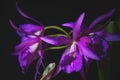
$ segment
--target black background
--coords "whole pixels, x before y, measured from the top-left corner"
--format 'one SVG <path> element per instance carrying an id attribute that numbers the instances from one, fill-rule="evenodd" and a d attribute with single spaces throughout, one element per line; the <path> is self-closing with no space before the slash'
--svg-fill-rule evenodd
<path id="1" fill-rule="evenodd" d="M 85 18 L 85 22 L 88 24 L 98 16 L 114 8 L 116 8 L 116 11 L 112 18 L 114 20 L 118 19 L 118 17 L 120 13 L 119 2 L 116 0 L 73 0 L 67 0 L 61 1 L 54 0 L 56 1 L 51 0 L 47 1 L 43 0 L 18 0 L 19 4 L 19 7 L 27 14 L 32 17 L 33 17 L 38 20 L 43 24 L 46 26 L 49 25 L 60 25 L 65 22 L 71 21 L 75 21 L 79 15 L 83 12 L 87 13 L 86 14 Z M 3 12 L 3 14 L 1 16 L 1 20 L 0 25 L 2 22 L 2 25 L 0 27 L 0 69 L 1 76 L 0 74 L 0 80 L 33 80 L 34 73 L 34 69 L 35 63 L 33 63 L 29 70 L 25 75 L 21 74 L 21 70 L 16 56 L 11 56 L 11 54 L 14 50 L 14 47 L 18 44 L 20 43 L 20 37 L 16 34 L 15 30 L 11 28 L 8 19 L 11 18 L 14 22 L 16 25 L 21 24 L 25 22 L 27 22 L 26 19 L 21 16 L 17 11 L 15 5 L 17 0 L 4 0 L 2 8 L 1 13 Z M 112 47 L 111 48 L 112 53 L 111 66 L 111 80 L 119 80 L 116 78 L 119 78 L 119 65 L 119 56 L 120 50 L 119 52 L 120 43 L 114 43 Z M 59 80 L 80 80 L 80 78 L 79 73 L 73 73 L 69 75 L 66 74 L 62 72 L 54 79 Z M 56 52 L 59 54 L 55 55 L 56 53 L 53 51 L 51 51 L 47 53 L 49 53 L 48 62 L 53 62 L 54 60 L 58 61 L 61 55 L 60 53 L 63 51 Z M 96 76 L 97 76 L 96 66 L 93 63 L 93 67 L 92 65 L 91 68 L 88 78 L 88 80 L 98 80 Z M 53 56 L 50 56 L 50 52 L 52 55 Z M 119 34 L 119 29 L 118 32 Z"/>

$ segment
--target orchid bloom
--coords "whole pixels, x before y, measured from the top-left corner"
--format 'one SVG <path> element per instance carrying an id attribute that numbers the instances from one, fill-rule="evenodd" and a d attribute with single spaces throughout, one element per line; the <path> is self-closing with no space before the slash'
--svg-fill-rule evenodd
<path id="1" fill-rule="evenodd" d="M 89 59 L 96 60 L 100 60 L 101 56 L 98 56 L 98 55 L 94 49 L 93 47 L 95 46 L 96 47 L 95 45 L 100 46 L 98 45 L 102 46 L 100 45 L 104 46 L 101 48 L 104 49 L 105 52 L 108 48 L 108 45 L 106 41 L 105 40 L 105 39 L 109 40 L 113 40 L 114 42 L 114 40 L 118 41 L 120 40 L 120 36 L 118 35 L 113 34 L 108 32 L 105 33 L 107 33 L 105 36 L 104 32 L 102 35 L 101 32 L 102 30 L 103 32 L 104 27 L 101 31 L 101 28 L 97 30 L 92 30 L 92 29 L 96 24 L 104 19 L 108 18 L 109 17 L 113 14 L 114 10 L 111 11 L 95 19 L 90 25 L 87 29 L 85 28 L 87 27 L 83 26 L 83 20 L 85 16 L 85 15 L 84 11 L 79 17 L 76 22 L 72 22 L 61 24 L 64 26 L 66 26 L 72 28 L 72 38 L 64 37 L 64 38 L 59 36 L 55 37 L 41 37 L 41 39 L 47 43 L 57 46 L 61 45 L 66 44 L 68 45 L 63 54 L 60 61 L 57 69 L 55 75 L 56 75 L 62 70 L 67 73 L 70 73 L 75 71 L 76 72 L 80 71 L 82 69 L 83 63 L 83 58 L 87 63 Z M 113 36 L 116 39 L 112 39 Z"/>
<path id="2" fill-rule="evenodd" d="M 16 27 L 10 19 L 9 21 L 11 25 L 16 31 L 21 38 L 21 43 L 16 46 L 13 55 L 18 55 L 18 60 L 23 73 L 25 73 L 28 69 L 31 64 L 34 60 L 38 59 L 38 61 L 36 65 L 36 67 L 35 80 L 36 80 L 37 76 L 37 75 L 39 72 L 39 68 L 42 62 L 44 50 L 43 47 L 42 43 L 43 44 L 41 39 L 39 38 L 42 36 L 44 36 L 44 29 L 43 25 L 39 25 L 28 23 L 22 24 L 18 26 L 20 27 Z M 20 14 L 24 17 L 32 20 L 33 21 L 37 22 L 38 21 L 28 16 L 20 10 L 20 9 L 17 5 L 17 9 Z"/>
<path id="3" fill-rule="evenodd" d="M 42 43 L 41 43 L 42 41 L 40 40 L 40 36 L 43 36 L 43 27 L 38 25 L 30 24 L 24 24 L 20 25 L 17 32 L 22 39 L 21 38 L 21 43 L 15 47 L 15 50 L 14 55 L 18 55 L 18 60 L 22 69 L 23 73 L 26 72 L 26 71 L 32 62 L 40 56 L 41 60 L 42 58 L 43 53 L 42 48 Z M 12 22 L 10 20 L 11 25 L 14 26 Z"/>
<path id="4" fill-rule="evenodd" d="M 62 44 L 62 43 L 65 44 L 65 41 L 68 45 L 63 54 L 59 64 L 58 72 L 56 74 L 60 72 L 62 70 L 66 72 L 66 73 L 70 73 L 74 71 L 80 71 L 80 70 L 82 67 L 82 57 L 84 56 L 92 59 L 99 60 L 99 57 L 92 52 L 85 44 L 87 44 L 84 42 L 87 42 L 92 41 L 88 38 L 87 37 L 86 41 L 83 41 L 83 39 L 81 38 L 82 41 L 80 41 L 79 42 L 80 35 L 79 37 L 80 33 L 81 27 L 85 14 L 86 13 L 82 13 L 76 22 L 74 26 L 73 31 L 73 32 L 71 40 L 70 38 L 61 38 L 60 40 L 60 37 L 57 41 L 55 38 L 45 37 L 41 37 L 42 40 L 46 42 L 51 44 L 56 45 L 57 42 L 57 45 Z"/>

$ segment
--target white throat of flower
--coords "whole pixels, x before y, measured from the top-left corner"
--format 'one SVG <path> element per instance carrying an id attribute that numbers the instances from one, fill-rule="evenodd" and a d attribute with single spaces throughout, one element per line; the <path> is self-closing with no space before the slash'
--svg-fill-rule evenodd
<path id="1" fill-rule="evenodd" d="M 29 47 L 29 49 L 30 53 L 34 53 L 37 49 L 37 48 L 39 45 L 38 41 L 37 43 L 34 44 Z"/>
<path id="2" fill-rule="evenodd" d="M 69 56 L 71 56 L 75 57 L 75 54 L 74 54 L 76 51 L 76 41 L 73 41 L 72 46 L 71 44 L 68 54 L 69 52 Z"/>
<path id="3" fill-rule="evenodd" d="M 39 30 L 39 31 L 36 32 L 34 33 L 35 35 L 29 35 L 30 38 L 37 38 L 37 36 L 39 36 L 41 34 L 42 31 Z M 35 36 L 36 35 L 36 36 Z"/>

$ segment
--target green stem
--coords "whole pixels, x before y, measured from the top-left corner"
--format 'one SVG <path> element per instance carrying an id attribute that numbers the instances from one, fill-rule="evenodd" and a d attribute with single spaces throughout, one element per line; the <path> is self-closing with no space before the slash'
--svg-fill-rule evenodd
<path id="1" fill-rule="evenodd" d="M 69 37 L 70 37 L 68 33 L 63 29 L 57 26 L 47 26 L 46 25 L 45 30 L 49 29 L 53 29 L 51 28 L 56 29 L 62 31 L 63 33 Z"/>

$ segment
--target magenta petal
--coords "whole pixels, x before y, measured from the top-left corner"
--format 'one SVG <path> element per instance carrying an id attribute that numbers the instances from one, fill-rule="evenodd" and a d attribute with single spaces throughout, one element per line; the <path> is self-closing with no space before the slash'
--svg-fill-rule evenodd
<path id="1" fill-rule="evenodd" d="M 22 24 L 21 26 L 20 24 L 20 29 L 24 31 L 29 33 L 33 33 L 40 30 L 43 30 L 43 26 L 41 26 L 33 24 Z"/>
<path id="2" fill-rule="evenodd" d="M 72 53 L 68 53 L 70 52 L 68 47 L 63 54 L 60 61 L 59 65 L 60 69 L 66 72 L 67 73 L 76 72 L 80 71 L 80 70 L 82 66 L 82 59 L 79 53 L 76 52 Z"/>
<path id="3" fill-rule="evenodd" d="M 31 63 L 39 56 L 38 52 L 39 53 L 41 49 L 39 46 L 40 45 L 37 41 L 36 43 L 30 45 L 26 44 L 25 46 L 21 46 L 22 47 L 19 51 L 18 49 L 16 53 L 18 53 L 18 59 L 23 72 L 26 72 Z M 18 47 L 20 48 L 20 46 Z M 39 50 L 38 51 L 38 49 L 39 49 Z"/>
<path id="4" fill-rule="evenodd" d="M 77 72 L 81 70 L 82 66 L 82 58 L 80 54 L 78 53 L 76 53 L 75 59 L 68 65 L 67 66 L 62 68 L 64 72 L 65 71 L 67 73 Z"/>
<path id="5" fill-rule="evenodd" d="M 85 14 L 86 13 L 82 13 L 77 20 L 73 29 L 73 35 L 72 35 L 74 40 L 76 40 L 77 39 L 79 35 L 81 30 L 82 24 Z"/>
<path id="6" fill-rule="evenodd" d="M 27 50 L 23 50 L 25 51 L 20 53 L 18 58 L 20 65 L 22 69 L 22 72 L 25 73 L 28 69 L 30 65 L 38 56 L 37 52 L 35 53 L 31 53 L 26 49 Z"/>
<path id="7" fill-rule="evenodd" d="M 95 53 L 86 46 L 85 47 L 84 43 L 80 42 L 78 44 L 80 53 L 85 56 L 92 59 L 97 60 L 99 60 L 99 58 L 96 54 L 95 56 Z"/>
<path id="8" fill-rule="evenodd" d="M 36 38 L 34 39 L 28 39 L 23 41 L 18 45 L 15 47 L 15 51 L 13 55 L 18 55 L 19 53 L 20 52 L 25 49 L 37 42 L 40 40 Z"/>
<path id="9" fill-rule="evenodd" d="M 105 19 L 111 16 L 115 11 L 115 9 L 112 9 L 112 10 L 100 16 L 93 21 L 89 26 L 89 30 L 93 28 L 96 24 Z"/>
<path id="10" fill-rule="evenodd" d="M 55 76 L 59 74 L 59 73 L 62 69 L 61 63 L 63 66 L 65 64 L 62 64 L 63 61 L 65 56 L 68 55 L 69 48 L 66 48 L 63 54 L 62 55 L 62 56 L 59 63 L 55 72 L 53 76 Z M 66 64 L 68 63 L 69 65 L 69 59 Z"/>
<path id="11" fill-rule="evenodd" d="M 62 24 L 62 26 L 65 26 L 73 29 L 75 25 L 75 22 L 70 22 Z"/>
<path id="12" fill-rule="evenodd" d="M 53 37 L 40 37 L 40 39 L 47 43 L 58 46 L 60 45 L 64 45 L 65 44 L 70 43 L 71 40 L 68 38 L 64 36 L 57 36 Z"/>
<path id="13" fill-rule="evenodd" d="M 35 35 L 39 36 L 43 34 L 40 33 L 43 31 L 43 27 L 38 25 L 32 24 L 21 24 L 19 27 L 19 28 L 22 32 L 17 31 L 18 34 L 22 37 L 27 35 L 27 36 L 31 35 L 35 36 Z M 39 32 L 39 34 L 35 34 L 38 32 Z"/>

